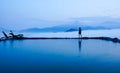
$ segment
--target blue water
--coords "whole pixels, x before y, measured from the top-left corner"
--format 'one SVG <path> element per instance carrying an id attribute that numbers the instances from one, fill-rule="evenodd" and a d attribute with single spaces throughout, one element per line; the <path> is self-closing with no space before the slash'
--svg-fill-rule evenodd
<path id="1" fill-rule="evenodd" d="M 87 40 L 69 39 L 60 39 L 52 40 L 48 39 L 50 40 L 19 40 L 11 41 L 13 40 L 5 41 L 1 41 L 0 44 L 0 73 L 23 73 L 23 72 L 26 73 L 120 73 L 120 44 L 118 43 L 114 43 L 110 41 L 96 40 Z"/>

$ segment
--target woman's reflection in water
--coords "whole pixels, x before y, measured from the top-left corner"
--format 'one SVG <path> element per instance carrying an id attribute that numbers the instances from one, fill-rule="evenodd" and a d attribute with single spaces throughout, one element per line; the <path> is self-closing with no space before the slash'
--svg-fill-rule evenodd
<path id="1" fill-rule="evenodd" d="M 80 54 L 81 50 L 82 44 L 81 46 L 82 42 L 82 39 L 79 39 L 78 44 L 79 52 Z"/>

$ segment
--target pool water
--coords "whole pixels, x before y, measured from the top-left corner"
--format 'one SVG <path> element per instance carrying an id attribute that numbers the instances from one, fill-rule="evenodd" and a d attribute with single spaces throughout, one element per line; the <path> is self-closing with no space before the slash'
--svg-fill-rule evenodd
<path id="1" fill-rule="evenodd" d="M 29 73 L 120 73 L 120 44 L 118 43 L 114 43 L 110 41 L 96 40 L 88 40 L 70 39 L 46 39 L 42 40 L 15 40 L 1 41 L 0 44 L 0 73 L 22 73 L 20 72 Z"/>

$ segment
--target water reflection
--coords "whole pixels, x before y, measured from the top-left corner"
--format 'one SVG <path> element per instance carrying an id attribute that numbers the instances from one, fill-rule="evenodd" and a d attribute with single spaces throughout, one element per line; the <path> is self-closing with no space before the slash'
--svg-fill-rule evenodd
<path id="1" fill-rule="evenodd" d="M 8 41 L 4 41 L 0 42 L 1 47 L 0 45 L 0 47 L 8 49 L 12 50 L 10 49 L 12 49 L 16 46 L 19 46 L 19 44 L 22 44 L 22 40 L 6 40 Z"/>
<path id="2" fill-rule="evenodd" d="M 4 47 L 5 47 L 7 42 L 5 41 L 2 42 Z"/>
<path id="3" fill-rule="evenodd" d="M 80 40 L 79 38 L 78 45 L 79 52 L 81 52 L 82 42 L 81 38 Z"/>
<path id="4" fill-rule="evenodd" d="M 4 41 L 0 42 L 0 70 L 3 70 L 11 72 L 11 71 L 8 70 L 9 68 L 13 70 L 20 70 L 17 72 L 21 71 L 21 72 L 26 70 L 27 71 L 37 71 L 40 73 L 46 73 L 41 71 L 42 70 L 48 71 L 48 70 L 52 71 L 53 70 L 51 73 L 56 73 L 54 71 L 56 68 L 56 71 L 60 73 L 69 71 L 71 71 L 67 73 L 81 73 L 79 72 L 86 73 L 92 73 L 91 71 L 93 71 L 93 73 L 98 73 L 100 71 L 108 71 L 105 73 L 120 73 L 120 69 L 119 71 L 120 65 L 120 44 L 114 44 L 111 42 L 99 40 L 87 40 L 76 39 L 72 40 L 14 40 Z M 115 70 L 113 69 L 112 71 L 113 66 L 115 69 Z M 78 50 L 80 54 L 78 55 Z M 118 71 L 119 72 L 114 72 L 114 71 Z M 105 72 L 101 72 L 99 73 L 103 73 Z M 85 72 L 88 71 L 90 72 Z M 62 72 L 59 72 L 60 71 Z"/>
<path id="5" fill-rule="evenodd" d="M 10 47 L 13 48 L 14 44 L 14 40 L 10 40 L 9 43 L 10 43 Z"/>

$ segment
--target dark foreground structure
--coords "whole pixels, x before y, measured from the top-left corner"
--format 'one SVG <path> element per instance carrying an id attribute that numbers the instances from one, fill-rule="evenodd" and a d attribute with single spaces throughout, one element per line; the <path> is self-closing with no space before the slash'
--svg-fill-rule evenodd
<path id="1" fill-rule="evenodd" d="M 0 39 L 0 41 L 13 40 L 23 40 L 32 39 L 30 40 L 34 39 L 38 40 L 36 39 L 82 39 L 80 40 L 85 39 L 86 40 L 90 39 L 103 40 L 107 41 L 111 41 L 115 43 L 120 43 L 120 39 L 116 38 L 106 37 L 88 37 L 74 38 L 70 38 L 66 37 L 68 38 L 64 37 L 66 38 L 56 37 L 16 37 L 16 38 L 2 39 Z"/>
<path id="2" fill-rule="evenodd" d="M 120 39 L 116 38 L 104 37 L 87 37 L 75 38 L 65 38 L 53 37 L 48 38 L 42 37 L 25 37 L 22 39 L 84 39 L 88 40 L 89 39 L 93 39 L 102 40 L 111 41 L 115 43 L 120 43 Z"/>
<path id="3" fill-rule="evenodd" d="M 4 36 L 5 37 L 1 37 L 0 40 L 0 41 L 11 40 L 24 39 L 23 34 L 19 34 L 15 35 L 11 30 L 9 34 L 11 35 L 8 36 L 3 30 L 2 32 Z"/>
<path id="4" fill-rule="evenodd" d="M 19 40 L 32 39 L 93 39 L 102 40 L 111 41 L 116 43 L 120 43 L 120 39 L 116 38 L 104 37 L 82 37 L 81 32 L 81 28 L 78 29 L 80 29 L 79 33 L 79 37 L 77 38 L 72 37 L 74 38 L 64 37 L 60 38 L 62 37 L 24 37 L 23 34 L 19 34 L 15 35 L 11 30 L 9 34 L 11 35 L 9 37 L 3 30 L 2 32 L 4 36 L 5 37 L 1 37 L 0 40 L 0 41 L 13 40 Z M 80 36 L 81 36 L 81 37 L 80 38 Z"/>

